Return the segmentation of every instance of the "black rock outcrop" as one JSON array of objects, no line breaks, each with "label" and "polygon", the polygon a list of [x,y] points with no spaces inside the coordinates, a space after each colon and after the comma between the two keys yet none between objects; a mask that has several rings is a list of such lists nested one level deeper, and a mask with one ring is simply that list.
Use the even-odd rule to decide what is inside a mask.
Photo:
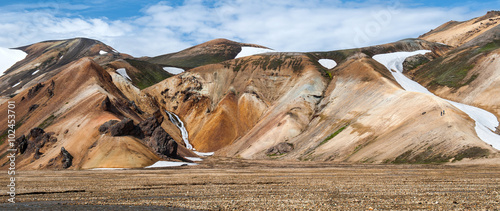
[{"label": "black rock outcrop", "polygon": [[28,146],[28,140],[27,140],[25,135],[22,135],[22,136],[18,138],[15,140],[15,144],[19,154],[23,154],[26,150]]},{"label": "black rock outcrop", "polygon": [[280,143],[275,146],[268,149],[266,153],[268,155],[279,155],[287,153],[293,150],[294,149],[293,144],[287,143]]},{"label": "black rock outcrop", "polygon": [[110,132],[111,136],[121,136],[132,135],[135,128],[135,126],[132,119],[126,118],[121,121],[115,124],[110,127]]},{"label": "black rock outcrop", "polygon": [[28,112],[30,113],[37,109],[39,106],[39,104],[34,104],[29,107],[29,111]]},{"label": "black rock outcrop", "polygon": [[45,134],[45,132],[42,128],[34,127],[36,128],[31,129],[28,135],[28,138],[37,139],[37,138],[43,136],[41,135]]},{"label": "black rock outcrop", "polygon": [[38,92],[38,91],[42,90],[40,89],[44,87],[45,86],[41,83],[39,83],[37,84],[31,88],[30,89],[28,92],[28,98],[31,98],[35,96]]},{"label": "black rock outcrop", "polygon": [[61,151],[60,153],[62,156],[63,157],[62,162],[62,167],[65,169],[69,168],[72,164],[72,162],[73,156],[63,147],[61,147]]},{"label": "black rock outcrop", "polygon": [[109,97],[107,97],[102,101],[100,106],[103,111],[110,111],[112,107],[111,107],[112,105],[110,100]]},{"label": "black rock outcrop", "polygon": [[177,153],[178,143],[160,126],[164,119],[159,111],[154,113],[153,117],[150,117],[136,125],[135,126],[131,119],[127,118],[123,119],[122,121],[112,120],[106,122],[99,127],[99,132],[103,134],[110,132],[110,136],[126,136],[130,135],[140,139],[156,153],[162,156],[173,157],[175,158],[178,157]]},{"label": "black rock outcrop", "polygon": [[154,131],[151,137],[148,139],[147,144],[154,150],[161,155],[164,155],[170,157],[176,157],[177,155],[177,151],[178,145],[168,133],[161,127],[157,127]]},{"label": "black rock outcrop", "polygon": [[146,136],[152,136],[153,133],[156,128],[160,126],[160,124],[156,118],[154,117],[150,117],[140,123],[139,123],[138,127],[139,126],[141,130],[145,137]]},{"label": "black rock outcrop", "polygon": [[99,130],[99,132],[103,134],[108,132],[110,128],[114,125],[120,121],[117,120],[110,120],[106,122],[100,126],[98,130]]}]

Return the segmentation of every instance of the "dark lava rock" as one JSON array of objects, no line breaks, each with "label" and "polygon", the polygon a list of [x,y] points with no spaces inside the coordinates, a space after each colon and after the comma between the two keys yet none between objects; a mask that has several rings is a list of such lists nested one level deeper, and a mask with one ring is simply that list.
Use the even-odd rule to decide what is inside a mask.
[{"label": "dark lava rock", "polygon": [[40,147],[36,147],[35,153],[34,156],[35,159],[39,159],[42,154],[40,151]]},{"label": "dark lava rock", "polygon": [[26,150],[28,146],[28,142],[25,136],[26,135],[22,135],[22,136],[16,139],[15,142],[16,147],[18,151],[18,153],[23,154]]},{"label": "dark lava rock", "polygon": [[28,92],[28,97],[31,98],[35,96],[38,92],[39,90],[40,92],[40,89],[44,87],[44,85],[40,83],[37,84],[31,88],[30,89]]},{"label": "dark lava rock", "polygon": [[157,127],[154,131],[151,137],[149,138],[148,143],[149,146],[158,153],[169,157],[176,157],[177,155],[177,151],[178,145],[168,133],[162,128],[161,127]]},{"label": "dark lava rock", "polygon": [[103,111],[110,111],[111,109],[111,105],[112,105],[110,100],[109,97],[107,97],[102,101],[100,106]]},{"label": "dark lava rock", "polygon": [[279,155],[287,153],[293,150],[294,149],[293,144],[282,142],[284,143],[280,143],[277,145],[268,149],[266,153],[268,155]]},{"label": "dark lava rock", "polygon": [[35,139],[42,136],[42,135],[46,133],[45,132],[42,128],[34,127],[36,128],[31,129],[29,133],[28,138]]},{"label": "dark lava rock", "polygon": [[133,120],[129,119],[130,118],[126,118],[121,121],[115,124],[110,128],[111,136],[124,136],[133,134],[133,130],[135,129],[135,124],[134,126]]},{"label": "dark lava rock", "polygon": [[50,86],[49,84],[49,86],[47,90],[47,96],[50,98],[54,95],[55,83],[52,79]]},{"label": "dark lava rock", "polygon": [[38,137],[34,140],[34,142],[36,145],[36,147],[41,148],[45,145],[45,143],[51,140],[51,135],[47,133],[44,134]]},{"label": "dark lava rock", "polygon": [[157,120],[159,124],[163,124],[162,123],[164,119],[164,116],[162,115],[160,110],[156,110],[153,114],[153,115]]},{"label": "dark lava rock", "polygon": [[55,142],[58,140],[54,137],[51,136],[55,133],[47,133],[42,129],[37,127],[32,129],[31,128],[29,135],[28,134],[28,139],[33,140],[31,141],[35,144],[33,146],[41,148],[45,145],[45,143],[49,141]]},{"label": "dark lava rock", "polygon": [[418,55],[412,56],[407,58],[403,63],[403,70],[404,72],[415,69],[416,68],[421,65],[426,63],[430,61],[426,56],[419,54]]},{"label": "dark lava rock", "polygon": [[500,127],[497,127],[495,133],[499,134],[500,136]]},{"label": "dark lava rock", "polygon": [[31,112],[37,109],[39,106],[38,104],[34,104],[29,107],[29,111],[27,112]]},{"label": "dark lava rock", "polygon": [[111,128],[114,125],[120,121],[116,120],[110,120],[106,122],[100,126],[98,130],[99,130],[99,132],[103,134],[108,132],[110,127]]},{"label": "dark lava rock", "polygon": [[138,127],[139,126],[141,130],[145,137],[146,136],[152,136],[153,133],[156,128],[160,126],[160,124],[156,118],[154,117],[150,117],[140,123],[139,123]]},{"label": "dark lava rock", "polygon": [[61,151],[60,154],[61,154],[63,158],[62,161],[62,165],[63,163],[62,167],[66,169],[67,168],[68,168],[72,165],[72,161],[73,157],[64,147],[61,147]]}]

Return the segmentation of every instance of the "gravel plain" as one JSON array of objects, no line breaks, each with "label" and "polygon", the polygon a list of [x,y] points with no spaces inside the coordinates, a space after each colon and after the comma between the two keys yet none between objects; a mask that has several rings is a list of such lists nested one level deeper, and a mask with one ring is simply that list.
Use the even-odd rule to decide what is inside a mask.
[{"label": "gravel plain", "polygon": [[[82,210],[97,209],[120,210],[158,209],[171,210],[500,210],[500,166],[490,165],[360,165],[312,162],[256,161],[213,157],[201,162],[200,165],[158,169],[51,171],[19,171],[16,177],[17,187],[16,204],[6,204],[8,197],[4,192],[0,196],[2,203],[0,209],[23,209],[44,210],[69,209]],[[8,177],[0,177],[1,184],[7,184]]]}]

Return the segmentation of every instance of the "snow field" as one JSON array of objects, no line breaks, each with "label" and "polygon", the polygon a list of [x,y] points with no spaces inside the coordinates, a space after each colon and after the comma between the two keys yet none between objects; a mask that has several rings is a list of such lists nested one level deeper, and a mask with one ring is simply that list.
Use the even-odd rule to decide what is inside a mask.
[{"label": "snow field", "polygon": [[[461,110],[474,120],[476,123],[475,129],[477,134],[480,139],[497,149],[500,149],[500,135],[496,134],[493,132],[499,124],[498,120],[494,114],[479,108],[455,102],[447,100],[444,100]],[[399,52],[376,55],[372,58],[385,66],[389,70],[396,80],[405,90],[427,94],[435,96],[435,95],[416,82],[406,77],[403,73],[403,62],[408,57],[420,54],[424,54],[430,52],[429,50],[418,50],[420,51],[408,52]]]}]

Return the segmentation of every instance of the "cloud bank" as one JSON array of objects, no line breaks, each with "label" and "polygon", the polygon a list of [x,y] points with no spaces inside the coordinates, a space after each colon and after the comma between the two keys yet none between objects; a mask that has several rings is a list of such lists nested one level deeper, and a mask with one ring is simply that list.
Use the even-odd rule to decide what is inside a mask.
[{"label": "cloud bank", "polygon": [[450,8],[430,7],[417,7],[399,2],[389,3],[368,0],[355,3],[347,3],[340,1],[309,0],[291,1],[278,0],[274,1],[258,0],[254,1],[236,0],[210,1],[194,0],[187,0],[176,4],[163,1],[139,9],[139,13],[126,18],[114,19],[107,18],[105,13],[98,17],[78,15],[87,9],[87,5],[51,2],[0,7],[1,16],[0,21],[0,47],[16,47],[46,40],[63,39],[78,37],[86,37],[100,40],[122,52],[137,56],[153,56],[173,52],[217,38],[225,38],[240,42],[260,44],[281,51],[325,51],[366,46],[390,42],[405,38],[416,37],[450,20],[463,20],[482,15],[485,11],[472,11],[466,6]]}]

